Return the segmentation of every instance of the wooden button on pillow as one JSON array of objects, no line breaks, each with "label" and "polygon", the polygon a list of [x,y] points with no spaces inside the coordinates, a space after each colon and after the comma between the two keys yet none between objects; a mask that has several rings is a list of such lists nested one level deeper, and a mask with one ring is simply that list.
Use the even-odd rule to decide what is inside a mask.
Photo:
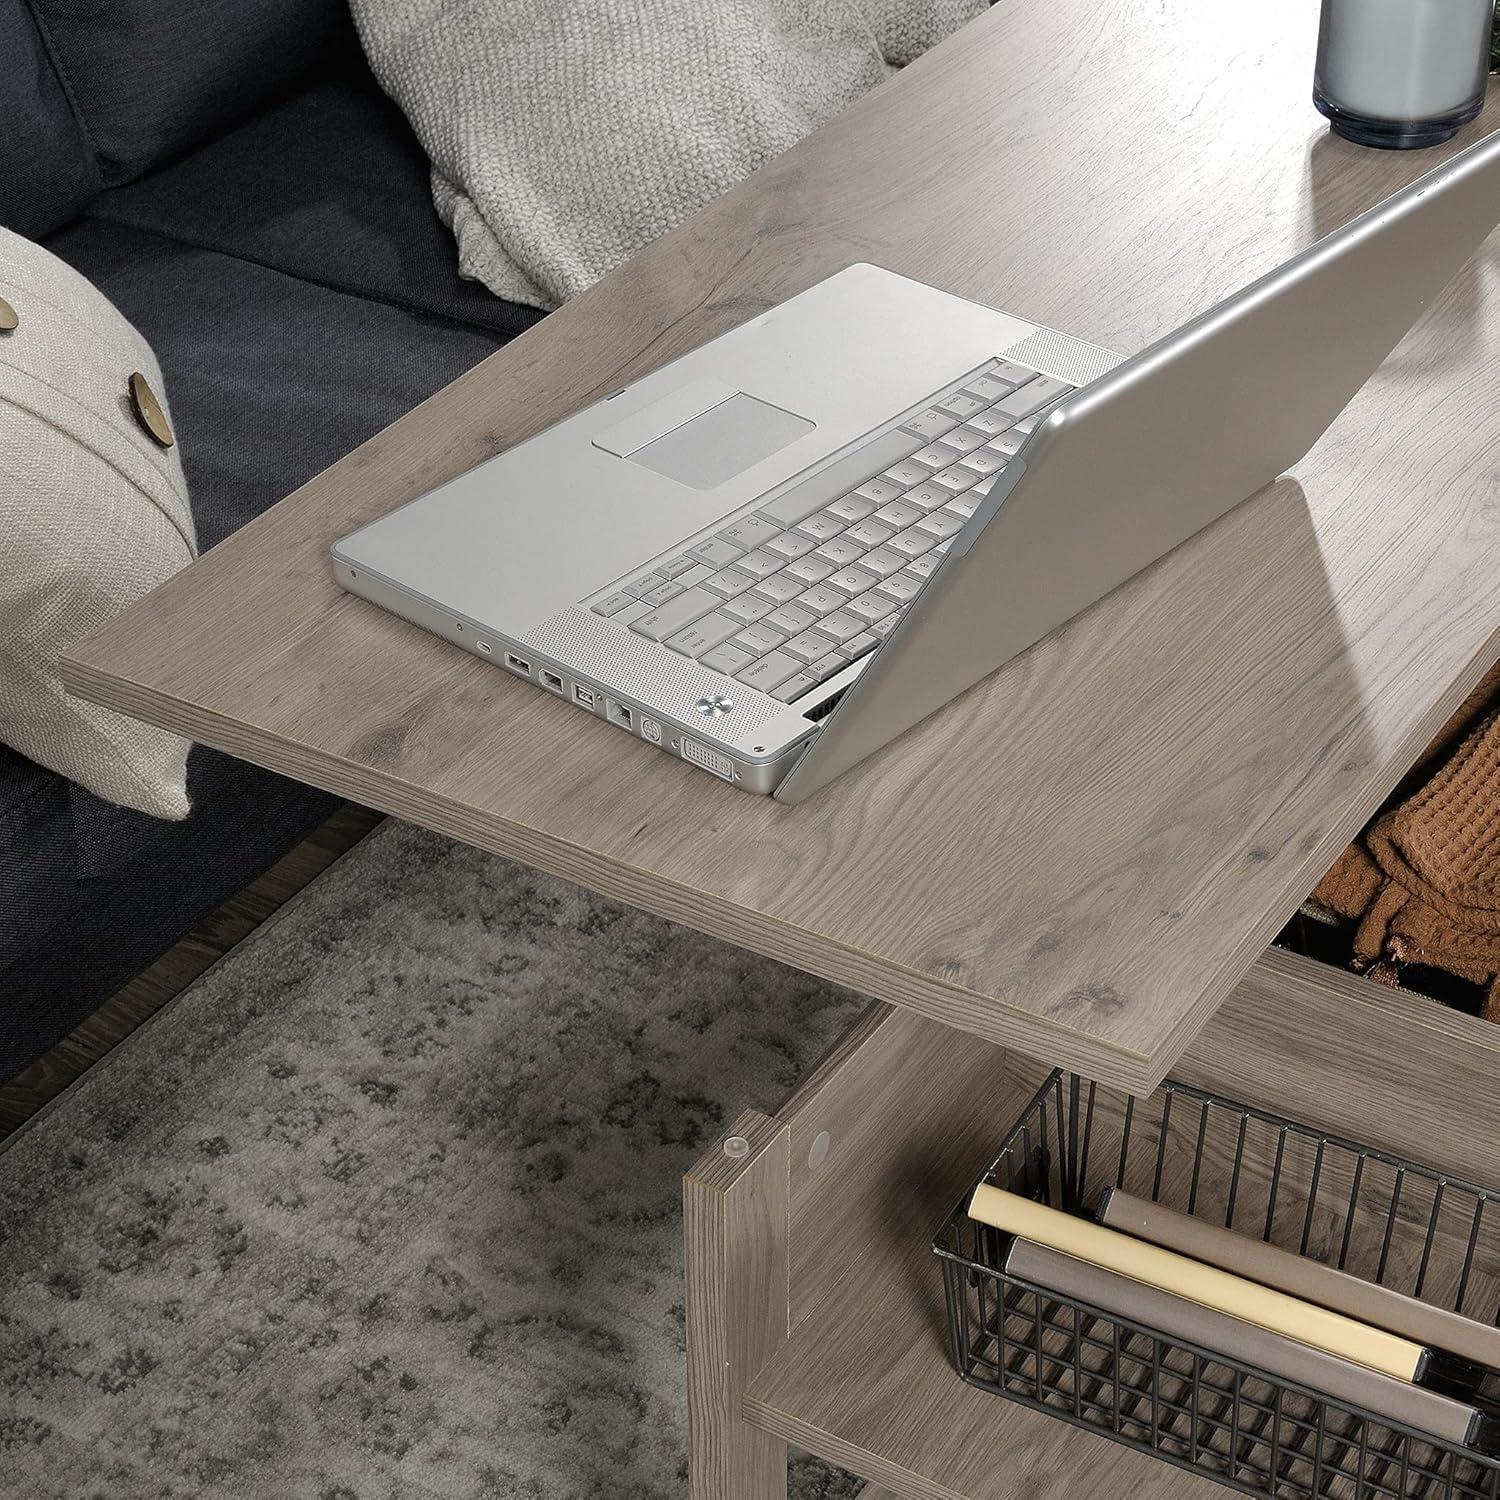
[{"label": "wooden button on pillow", "polygon": [[197,542],[160,371],[146,341],[91,283],[48,251],[0,228],[0,671],[0,739],[34,761],[62,774],[106,800],[166,818],[186,817],[186,740],[67,695],[58,674],[58,659],[77,641],[95,631],[194,558]]}]

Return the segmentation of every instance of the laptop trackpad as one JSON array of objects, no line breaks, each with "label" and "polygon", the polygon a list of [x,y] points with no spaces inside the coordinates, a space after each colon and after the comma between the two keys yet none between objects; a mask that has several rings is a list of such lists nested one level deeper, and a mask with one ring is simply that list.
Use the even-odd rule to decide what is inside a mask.
[{"label": "laptop trackpad", "polygon": [[815,429],[814,422],[741,392],[736,392],[629,454],[628,459],[678,482],[702,490],[713,489]]}]

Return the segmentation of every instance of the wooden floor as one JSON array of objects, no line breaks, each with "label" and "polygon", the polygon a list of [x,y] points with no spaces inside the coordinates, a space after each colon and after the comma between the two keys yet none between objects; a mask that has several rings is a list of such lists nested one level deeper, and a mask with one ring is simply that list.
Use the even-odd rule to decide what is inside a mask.
[{"label": "wooden floor", "polygon": [[246,889],[222,905],[177,944],[85,1020],[77,1029],[15,1078],[0,1085],[0,1139],[11,1133],[212,965],[382,821],[382,814],[348,803]]}]

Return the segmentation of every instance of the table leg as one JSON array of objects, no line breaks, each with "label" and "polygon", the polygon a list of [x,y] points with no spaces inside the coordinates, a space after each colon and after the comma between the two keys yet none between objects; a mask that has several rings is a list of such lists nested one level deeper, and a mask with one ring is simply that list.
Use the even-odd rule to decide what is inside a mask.
[{"label": "table leg", "polygon": [[787,1448],[785,1442],[743,1421],[740,1398],[746,1384],[787,1338],[790,1129],[760,1112],[745,1113],[684,1178],[685,1287],[690,1500],[787,1500]]}]

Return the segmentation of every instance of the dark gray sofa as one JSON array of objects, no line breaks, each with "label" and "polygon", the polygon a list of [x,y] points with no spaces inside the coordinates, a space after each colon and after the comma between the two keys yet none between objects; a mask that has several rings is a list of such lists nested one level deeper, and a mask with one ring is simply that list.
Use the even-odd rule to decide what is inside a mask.
[{"label": "dark gray sofa", "polygon": [[[96,282],[152,344],[165,374],[202,548],[212,546],[537,319],[533,311],[504,303],[457,276],[453,243],[430,206],[426,161],[399,112],[380,94],[361,58],[343,0],[0,0],[0,223],[45,244]],[[189,761],[194,814],[178,825],[110,807],[0,745],[0,1081],[17,1073],[229,895],[244,887],[332,809],[324,794],[198,748]]]}]

